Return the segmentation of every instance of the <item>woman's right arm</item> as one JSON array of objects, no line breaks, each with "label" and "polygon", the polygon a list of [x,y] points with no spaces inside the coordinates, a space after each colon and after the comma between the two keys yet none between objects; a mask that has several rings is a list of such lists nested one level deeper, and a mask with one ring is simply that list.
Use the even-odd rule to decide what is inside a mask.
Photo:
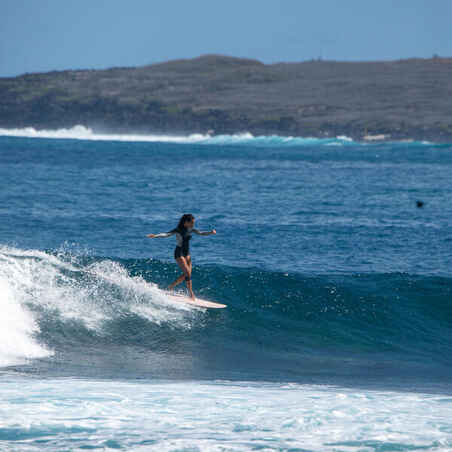
[{"label": "woman's right arm", "polygon": [[155,234],[149,234],[145,237],[152,238],[164,238],[172,236],[176,232],[172,231],[168,231],[170,232]]}]

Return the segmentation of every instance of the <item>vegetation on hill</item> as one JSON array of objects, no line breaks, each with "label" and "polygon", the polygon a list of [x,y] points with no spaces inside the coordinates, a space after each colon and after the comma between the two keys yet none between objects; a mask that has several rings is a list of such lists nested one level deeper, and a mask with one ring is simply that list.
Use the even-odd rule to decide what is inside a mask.
[{"label": "vegetation on hill", "polygon": [[207,55],[194,59],[173,61],[134,68],[114,68],[103,70],[74,70],[20,75],[13,78],[0,78],[0,127],[61,128],[81,124],[103,132],[141,132],[190,133],[211,131],[217,134],[248,131],[254,134],[277,134],[281,135],[318,136],[346,134],[358,138],[368,135],[386,134],[396,138],[450,139],[452,132],[452,59],[442,58],[404,60],[384,62],[350,62],[314,61],[295,63],[264,64],[258,61],[215,55]]}]

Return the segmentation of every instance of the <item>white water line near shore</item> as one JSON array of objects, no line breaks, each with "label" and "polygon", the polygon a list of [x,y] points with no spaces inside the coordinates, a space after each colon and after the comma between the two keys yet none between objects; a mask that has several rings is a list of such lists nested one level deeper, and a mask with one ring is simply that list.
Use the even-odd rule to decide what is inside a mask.
[{"label": "white water line near shore", "polygon": [[99,133],[90,128],[83,125],[76,125],[70,128],[51,129],[36,129],[32,127],[16,128],[0,128],[0,137],[12,137],[58,139],[65,139],[97,141],[139,142],[148,143],[202,144],[217,145],[236,145],[277,146],[307,146],[312,145],[341,146],[350,145],[373,146],[385,143],[395,143],[407,145],[413,144],[418,145],[433,145],[440,144],[427,141],[417,141],[411,138],[391,141],[391,136],[382,134],[376,135],[365,135],[359,142],[345,135],[339,135],[335,137],[314,137],[267,135],[254,135],[249,132],[240,132],[233,134],[224,134],[220,135],[196,133],[184,135],[157,133],[153,134],[121,133]]},{"label": "white water line near shore", "polygon": [[72,448],[76,445],[86,447],[123,448],[127,450],[165,451],[184,450],[216,451],[227,450],[235,451],[261,449],[329,451],[418,450],[451,451],[452,399],[449,395],[343,388],[332,386],[307,385],[281,383],[216,381],[212,382],[119,381],[76,379],[72,378],[35,380],[6,376],[2,377],[2,399],[0,403],[0,441],[14,450],[38,450],[42,437],[46,438],[46,450],[53,451]]},{"label": "white water line near shore", "polygon": [[60,139],[69,139],[99,141],[145,142],[183,143],[188,144],[198,143],[203,144],[246,144],[248,143],[261,145],[284,144],[288,145],[331,144],[340,144],[353,143],[352,139],[346,136],[342,136],[327,138],[283,136],[274,135],[266,136],[255,136],[248,132],[244,132],[228,135],[195,134],[183,135],[157,134],[130,134],[98,133],[89,128],[82,125],[77,125],[71,128],[65,128],[53,130],[38,130],[32,127],[7,129],[0,127],[0,136],[35,138]]}]

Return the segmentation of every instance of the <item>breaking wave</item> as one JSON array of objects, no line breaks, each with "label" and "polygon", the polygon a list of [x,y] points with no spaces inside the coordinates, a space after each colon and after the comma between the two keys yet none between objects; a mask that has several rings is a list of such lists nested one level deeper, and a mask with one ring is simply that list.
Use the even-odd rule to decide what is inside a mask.
[{"label": "breaking wave", "polygon": [[[55,340],[61,330],[66,329],[66,333],[75,328],[86,333],[102,337],[106,334],[103,329],[109,321],[135,316],[157,325],[165,324],[184,329],[190,327],[190,306],[173,302],[154,284],[145,282],[141,277],[130,277],[125,269],[117,262],[110,260],[101,260],[81,265],[76,256],[52,254],[36,250],[24,250],[0,246],[0,300],[2,308],[0,319],[0,367],[20,363],[27,359],[51,356],[60,340]],[[54,326],[54,331],[48,331],[49,324]],[[67,339],[73,344],[75,337]]]},{"label": "breaking wave", "polygon": [[[321,138],[271,135],[267,136],[255,136],[248,132],[226,135],[194,134],[183,136],[156,134],[130,134],[98,133],[82,125],[77,125],[71,128],[65,128],[54,130],[37,130],[32,127],[9,129],[0,128],[0,136],[57,139],[69,139],[103,141],[146,142],[158,142],[188,144],[233,145],[278,146],[306,146],[317,145],[334,146],[359,145],[374,146],[383,142],[384,137],[376,139],[371,137],[363,142],[357,142],[346,136],[329,137]],[[433,145],[428,142],[416,142],[412,140],[407,140],[396,144],[407,145]]]},{"label": "breaking wave", "polygon": [[[0,285],[3,310],[1,328],[0,365],[5,366],[32,358],[51,358],[52,352],[59,352],[59,357],[78,349],[82,355],[73,361],[82,362],[90,349],[102,350],[102,365],[127,358],[134,347],[144,351],[134,355],[132,372],[143,363],[167,377],[167,366],[185,366],[188,373],[206,372],[213,366],[222,371],[221,375],[246,369],[261,377],[280,370],[284,374],[342,372],[349,367],[379,366],[380,372],[389,361],[398,372],[401,362],[422,363],[420,372],[433,374],[435,365],[449,366],[452,353],[452,280],[448,278],[396,274],[369,274],[312,276],[217,266],[201,266],[194,269],[195,288],[201,296],[228,304],[227,310],[207,311],[171,301],[157,284],[165,286],[176,276],[176,265],[146,259],[116,259],[104,257],[76,256],[66,252],[45,252],[0,246]],[[158,365],[150,361],[149,352],[158,357]]]}]

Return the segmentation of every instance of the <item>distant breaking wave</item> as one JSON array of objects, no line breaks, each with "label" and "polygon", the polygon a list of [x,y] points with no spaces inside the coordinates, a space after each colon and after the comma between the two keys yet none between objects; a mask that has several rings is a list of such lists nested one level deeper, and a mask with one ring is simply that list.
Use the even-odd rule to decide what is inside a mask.
[{"label": "distant breaking wave", "polygon": [[[55,130],[37,130],[31,127],[14,129],[4,129],[0,128],[0,136],[57,139],[68,139],[102,141],[145,142],[156,142],[190,144],[231,145],[283,146],[304,146],[315,145],[338,146],[364,144],[367,146],[375,145],[382,142],[377,140],[370,140],[366,142],[356,142],[352,138],[345,136],[341,136],[326,138],[282,136],[277,135],[261,136],[255,136],[248,132],[226,135],[192,134],[184,136],[152,134],[101,134],[93,132],[93,130],[82,125],[77,125],[68,129],[64,128]],[[431,145],[433,143],[425,142],[415,142],[407,140],[407,142],[398,142],[401,144]]]},{"label": "distant breaking wave", "polygon": [[0,136],[9,136],[35,138],[66,139],[71,139],[101,141],[149,142],[183,143],[188,144],[196,143],[203,144],[216,144],[220,145],[235,144],[271,145],[334,144],[354,143],[351,138],[344,136],[339,136],[335,138],[291,137],[285,137],[276,135],[268,136],[255,136],[247,132],[229,135],[192,134],[184,136],[152,134],[101,134],[93,132],[93,130],[82,125],[77,125],[68,129],[64,128],[55,130],[37,130],[31,127],[16,129],[0,129]]},{"label": "distant breaking wave", "polygon": [[0,129],[0,136],[9,136],[35,138],[66,139],[71,139],[101,141],[154,142],[195,143],[209,139],[209,135],[195,134],[187,136],[153,135],[125,134],[102,134],[94,133],[91,129],[81,125],[77,125],[68,129],[64,128],[55,130],[37,130],[33,127],[29,127],[17,129]]}]

